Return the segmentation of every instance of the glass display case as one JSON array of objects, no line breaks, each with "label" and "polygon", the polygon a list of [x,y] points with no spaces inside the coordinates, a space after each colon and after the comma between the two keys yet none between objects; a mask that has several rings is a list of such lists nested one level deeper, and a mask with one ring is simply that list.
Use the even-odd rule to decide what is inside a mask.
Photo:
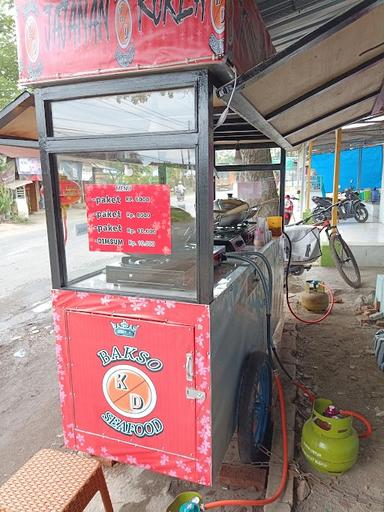
[{"label": "glass display case", "polygon": [[196,184],[195,151],[190,149],[174,149],[170,150],[154,150],[58,154],[54,158],[61,182],[72,180],[78,184],[81,196],[80,201],[66,211],[67,237],[65,246],[68,282],[70,286],[116,292],[136,293],[139,288],[143,294],[151,295],[161,293],[166,296],[179,295],[191,300],[197,300],[196,259]]},{"label": "glass display case", "polygon": [[[271,149],[266,164],[249,164],[247,154],[236,149],[214,152],[213,137],[214,129],[213,86],[208,70],[147,76],[145,81],[134,78],[43,88],[37,94],[44,177],[44,187],[48,218],[52,278],[55,288],[167,298],[209,305],[220,292],[229,275],[237,267],[235,262],[223,262],[222,254],[252,246],[257,228],[257,217],[275,214],[281,209],[280,176],[284,154],[280,148]],[[216,202],[230,198],[242,205],[243,215],[224,218]]]},{"label": "glass display case", "polygon": [[190,302],[210,303],[213,297],[214,277],[214,252],[219,252],[213,245],[213,186],[213,157],[209,133],[213,121],[207,98],[212,94],[207,71],[172,74],[146,77],[145,83],[135,78],[80,84],[70,88],[63,86],[40,89],[36,108],[40,110],[40,138],[43,148],[45,204],[54,214],[48,218],[52,277],[55,288],[61,288],[180,299]]}]

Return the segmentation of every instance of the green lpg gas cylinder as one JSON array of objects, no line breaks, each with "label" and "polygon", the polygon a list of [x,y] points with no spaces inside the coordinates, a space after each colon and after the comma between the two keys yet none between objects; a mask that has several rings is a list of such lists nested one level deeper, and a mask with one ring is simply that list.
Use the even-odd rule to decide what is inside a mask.
[{"label": "green lpg gas cylinder", "polygon": [[331,474],[341,474],[350,469],[355,463],[358,457],[359,443],[358,435],[352,424],[352,417],[339,415],[331,418],[323,415],[328,407],[333,405],[330,400],[320,398],[315,400],[311,417],[305,423],[302,431],[301,446],[304,456],[315,469],[321,472]]}]

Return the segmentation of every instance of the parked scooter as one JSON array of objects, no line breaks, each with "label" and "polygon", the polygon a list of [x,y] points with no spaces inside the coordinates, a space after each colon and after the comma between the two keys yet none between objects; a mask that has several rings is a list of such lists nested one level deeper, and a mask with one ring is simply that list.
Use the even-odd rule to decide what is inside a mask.
[{"label": "parked scooter", "polygon": [[320,223],[327,219],[330,220],[331,218],[331,214],[329,208],[332,204],[331,199],[327,197],[317,196],[312,196],[312,200],[316,205],[312,212],[313,216],[314,223]]},{"label": "parked scooter", "polygon": [[[344,220],[354,218],[357,222],[362,223],[366,222],[368,218],[368,212],[365,206],[360,200],[358,192],[351,189],[346,189],[344,193],[345,198],[340,201],[337,210],[339,219]],[[327,209],[332,203],[331,198],[326,197],[314,196],[312,199],[316,206],[313,211],[314,219],[315,222],[322,222],[326,219],[331,220],[331,210]]]},{"label": "parked scooter", "polygon": [[366,222],[368,218],[368,212],[365,206],[361,201],[358,192],[348,188],[345,192],[345,199],[341,203],[339,209],[340,213],[340,218],[344,219],[355,218],[357,222],[362,223]]},{"label": "parked scooter", "polygon": [[177,202],[180,203],[184,203],[185,197],[185,188],[181,181],[179,181],[175,188]]}]

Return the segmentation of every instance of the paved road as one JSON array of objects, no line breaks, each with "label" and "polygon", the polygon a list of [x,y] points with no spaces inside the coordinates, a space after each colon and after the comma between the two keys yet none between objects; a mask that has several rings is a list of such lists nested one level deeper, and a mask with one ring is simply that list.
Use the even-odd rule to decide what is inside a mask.
[{"label": "paved road", "polygon": [[56,379],[55,356],[49,299],[50,291],[50,278],[48,248],[44,215],[40,214],[33,217],[31,223],[24,225],[12,225],[0,224],[0,383],[1,391],[0,400],[0,484],[30,456],[40,448],[61,444],[60,420]]},{"label": "paved road", "polygon": [[[26,323],[41,319],[43,314],[48,315],[50,308],[49,302],[50,298],[51,280],[47,237],[44,213],[32,215],[30,224],[20,225],[0,224],[0,245],[1,249],[0,268],[0,344],[4,341],[5,331],[8,333]],[[84,226],[85,218],[85,210],[71,210],[68,222],[68,241],[67,248],[68,274],[71,279],[101,267],[112,258],[102,253],[88,253],[88,242],[86,232],[82,231],[77,235],[76,226]]]},{"label": "paved road", "polygon": [[50,277],[48,247],[44,216],[40,214],[35,216],[31,224],[23,225],[0,225],[0,245],[1,249],[0,266],[0,344],[5,341],[5,329],[8,333],[21,324],[30,321],[35,315],[32,311],[32,306],[49,299],[50,289]]}]

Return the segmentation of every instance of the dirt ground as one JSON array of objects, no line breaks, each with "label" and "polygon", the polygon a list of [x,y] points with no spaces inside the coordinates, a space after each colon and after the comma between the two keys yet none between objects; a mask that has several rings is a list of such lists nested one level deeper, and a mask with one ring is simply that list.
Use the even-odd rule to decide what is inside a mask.
[{"label": "dirt ground", "polygon": [[298,408],[295,465],[297,471],[295,512],[343,512],[384,511],[384,373],[377,368],[372,349],[373,334],[378,330],[378,326],[361,326],[359,320],[354,311],[355,303],[359,296],[366,295],[375,288],[376,274],[383,273],[383,269],[362,269],[363,287],[358,290],[351,289],[341,280],[335,270],[318,267],[299,278],[293,278],[291,289],[295,292],[305,279],[323,278],[336,292],[337,299],[343,302],[335,304],[332,315],[320,325],[308,325],[296,323],[297,337],[297,376],[319,396],[332,399],[339,408],[356,410],[366,416],[373,425],[373,434],[371,438],[361,440],[359,458],[357,463],[350,471],[339,477],[330,477],[314,472],[304,461],[299,448],[300,434],[303,423],[302,414],[307,417],[310,409],[306,409],[307,401],[300,398],[297,404]]},{"label": "dirt ground", "polygon": [[37,319],[9,332],[0,337],[0,485],[36,452],[41,448],[56,447],[62,446],[63,439],[61,429],[56,366],[55,357],[55,344],[50,315],[43,315],[43,319]]}]

